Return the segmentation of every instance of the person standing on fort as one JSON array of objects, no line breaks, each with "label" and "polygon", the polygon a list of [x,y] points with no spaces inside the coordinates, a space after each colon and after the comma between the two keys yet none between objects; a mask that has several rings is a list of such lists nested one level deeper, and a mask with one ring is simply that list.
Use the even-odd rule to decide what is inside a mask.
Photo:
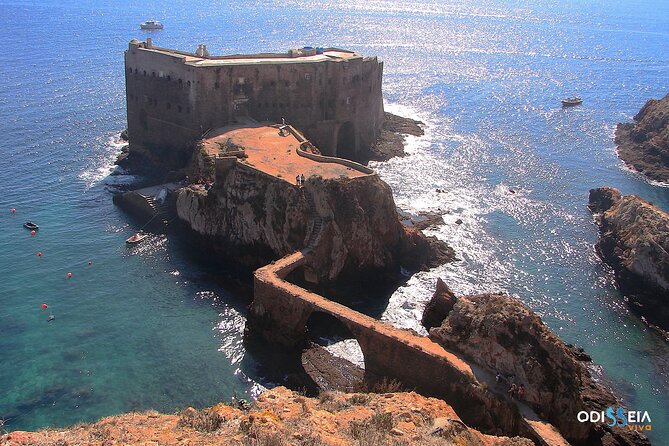
[{"label": "person standing on fort", "polygon": [[300,174],[300,182],[301,186],[304,186],[305,177],[304,174]]},{"label": "person standing on fort", "polygon": [[300,185],[300,177],[299,173],[296,177],[296,183],[299,187]]},{"label": "person standing on fort", "polygon": [[522,384],[518,387],[517,394],[518,400],[522,400],[523,399],[524,391],[524,385]]}]

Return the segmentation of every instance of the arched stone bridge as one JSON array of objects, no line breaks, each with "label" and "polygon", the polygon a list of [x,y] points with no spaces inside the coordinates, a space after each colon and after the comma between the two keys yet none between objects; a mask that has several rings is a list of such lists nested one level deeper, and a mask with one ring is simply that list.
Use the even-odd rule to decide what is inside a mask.
[{"label": "arched stone bridge", "polygon": [[313,313],[320,312],[333,316],[346,326],[358,342],[364,355],[365,372],[368,377],[391,377],[424,394],[440,397],[449,402],[464,421],[485,431],[495,432],[500,426],[504,435],[522,435],[532,438],[537,444],[560,446],[568,444],[552,425],[542,421],[526,406],[494,393],[487,389],[494,386],[494,378],[487,372],[448,351],[428,338],[411,331],[399,329],[297,286],[285,280],[286,276],[305,263],[310,250],[306,249],[287,256],[256,271],[254,275],[254,299],[251,305],[247,322],[249,331],[252,335],[287,348],[301,348],[307,337],[307,322]]}]

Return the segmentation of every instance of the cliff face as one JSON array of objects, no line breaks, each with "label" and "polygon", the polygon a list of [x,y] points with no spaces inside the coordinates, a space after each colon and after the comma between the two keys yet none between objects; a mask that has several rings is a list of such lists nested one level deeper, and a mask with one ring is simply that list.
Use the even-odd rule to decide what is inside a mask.
[{"label": "cliff face", "polygon": [[621,159],[636,170],[653,180],[664,182],[669,182],[669,94],[662,99],[658,100],[653,99],[649,100],[634,118],[634,123],[618,124],[616,131],[615,141],[618,146],[618,153]]},{"label": "cliff face", "polygon": [[258,267],[307,246],[314,250],[313,260],[305,268],[310,280],[321,283],[333,282],[342,276],[375,273],[398,272],[400,265],[415,270],[445,262],[452,257],[452,251],[443,244],[429,240],[419,232],[406,230],[399,221],[390,187],[375,175],[349,179],[341,178],[326,180],[316,176],[307,179],[303,188],[237,163],[223,174],[217,175],[217,185],[208,191],[200,187],[191,187],[180,190],[177,197],[177,212],[179,217],[195,231],[209,240],[212,247],[250,267]]},{"label": "cliff face", "polygon": [[448,349],[461,353],[485,368],[503,375],[498,391],[506,391],[512,382],[524,385],[525,392],[522,399],[532,407],[544,418],[551,422],[570,443],[577,445],[645,445],[650,443],[645,437],[626,429],[610,428],[603,424],[581,423],[577,421],[577,413],[582,410],[589,411],[598,411],[617,406],[617,400],[610,391],[594,381],[585,365],[589,358],[583,351],[565,344],[541,321],[540,317],[512,297],[500,294],[483,294],[458,298],[452,309],[438,327],[430,329],[430,337]]},{"label": "cliff face", "polygon": [[593,189],[590,193],[590,208],[597,214],[597,220],[600,230],[600,239],[595,247],[601,258],[613,268],[620,289],[630,301],[632,309],[645,317],[648,321],[665,329],[669,329],[669,215],[652,204],[636,196],[632,195],[622,197],[617,189],[605,188]]},{"label": "cliff face", "polygon": [[115,444],[206,445],[282,445],[336,446],[356,444],[375,445],[432,445],[455,444],[463,446],[533,446],[531,441],[521,437],[510,438],[485,435],[464,425],[450,406],[442,401],[413,393],[362,394],[324,393],[317,399],[303,397],[279,386],[262,394],[251,408],[241,408],[220,404],[208,409],[198,410],[189,408],[176,415],[168,415],[155,412],[126,414],[103,419],[93,424],[83,424],[65,429],[51,429],[38,432],[14,432],[0,437],[0,444],[9,446],[24,445],[38,446],[76,444],[99,445]]}]

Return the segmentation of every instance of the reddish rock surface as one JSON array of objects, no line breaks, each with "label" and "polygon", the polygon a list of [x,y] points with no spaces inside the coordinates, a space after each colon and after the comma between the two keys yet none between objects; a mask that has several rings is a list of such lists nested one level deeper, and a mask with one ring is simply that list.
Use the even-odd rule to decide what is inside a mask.
[{"label": "reddish rock surface", "polygon": [[377,445],[433,445],[456,444],[462,446],[533,446],[531,441],[520,437],[510,438],[485,435],[464,425],[450,406],[438,399],[424,397],[415,393],[351,394],[332,392],[323,393],[318,399],[305,397],[279,386],[262,394],[250,409],[241,409],[222,404],[203,410],[189,408],[176,415],[162,414],[156,412],[132,413],[105,418],[93,424],[80,424],[66,429],[49,429],[37,432],[13,432],[0,437],[0,443],[4,446],[32,445],[36,446],[99,445],[127,444],[132,445],[277,445],[341,446],[354,444]]}]

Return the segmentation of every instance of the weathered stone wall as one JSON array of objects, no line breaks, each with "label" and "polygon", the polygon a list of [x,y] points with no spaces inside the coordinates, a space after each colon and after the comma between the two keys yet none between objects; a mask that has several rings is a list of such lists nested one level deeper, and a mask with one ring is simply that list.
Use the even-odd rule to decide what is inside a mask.
[{"label": "weathered stone wall", "polygon": [[[370,147],[377,137],[384,119],[381,87],[383,64],[374,57],[354,57],[343,59],[283,63],[244,63],[213,66],[194,66],[186,63],[188,53],[152,49],[146,43],[133,40],[125,54],[126,92],[129,138],[131,146],[173,158],[175,163],[185,157],[185,152],[204,132],[230,123],[237,116],[248,116],[260,121],[281,122],[282,117],[298,128],[326,154],[355,159],[359,149]],[[346,144],[337,151],[338,139],[345,138],[350,131],[352,144]]]}]

